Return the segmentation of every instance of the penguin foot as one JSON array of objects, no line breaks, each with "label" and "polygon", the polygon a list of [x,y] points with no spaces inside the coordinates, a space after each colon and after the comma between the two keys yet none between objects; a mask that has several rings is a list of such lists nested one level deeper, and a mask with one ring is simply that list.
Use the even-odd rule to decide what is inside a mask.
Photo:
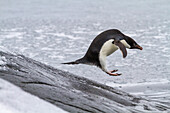
[{"label": "penguin foot", "polygon": [[114,70],[110,71],[110,73],[113,73],[119,71],[117,70]]},{"label": "penguin foot", "polygon": [[117,73],[105,72],[111,76],[120,76],[122,74]]}]

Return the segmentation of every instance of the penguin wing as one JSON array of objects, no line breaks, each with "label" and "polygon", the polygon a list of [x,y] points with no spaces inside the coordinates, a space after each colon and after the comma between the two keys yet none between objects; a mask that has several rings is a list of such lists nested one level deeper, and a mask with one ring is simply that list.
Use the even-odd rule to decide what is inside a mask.
[{"label": "penguin wing", "polygon": [[117,47],[118,46],[121,51],[123,55],[123,59],[124,58],[127,56],[127,52],[126,48],[123,43],[122,44],[119,40],[115,40],[114,43]]}]

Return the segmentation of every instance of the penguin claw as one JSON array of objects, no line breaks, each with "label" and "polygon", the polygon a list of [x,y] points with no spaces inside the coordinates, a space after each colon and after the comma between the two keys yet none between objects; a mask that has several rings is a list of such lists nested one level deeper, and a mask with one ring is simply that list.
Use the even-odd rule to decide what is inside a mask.
[{"label": "penguin claw", "polygon": [[114,70],[110,71],[110,73],[113,73],[119,71],[117,70]]}]

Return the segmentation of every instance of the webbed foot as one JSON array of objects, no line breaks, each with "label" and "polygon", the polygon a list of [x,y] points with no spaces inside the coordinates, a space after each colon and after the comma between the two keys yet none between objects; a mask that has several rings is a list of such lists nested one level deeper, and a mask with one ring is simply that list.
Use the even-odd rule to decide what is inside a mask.
[{"label": "webbed foot", "polygon": [[105,72],[111,76],[120,76],[122,74],[120,73],[112,73],[117,71],[116,70],[114,71],[114,70],[109,72]]}]

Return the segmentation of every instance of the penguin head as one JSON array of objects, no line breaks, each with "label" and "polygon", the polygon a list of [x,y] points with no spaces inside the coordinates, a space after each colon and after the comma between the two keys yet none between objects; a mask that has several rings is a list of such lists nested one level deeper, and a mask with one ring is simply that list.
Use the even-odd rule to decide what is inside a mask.
[{"label": "penguin head", "polygon": [[126,36],[127,41],[130,46],[129,50],[130,49],[138,49],[142,50],[143,48],[138,44],[130,37]]}]

